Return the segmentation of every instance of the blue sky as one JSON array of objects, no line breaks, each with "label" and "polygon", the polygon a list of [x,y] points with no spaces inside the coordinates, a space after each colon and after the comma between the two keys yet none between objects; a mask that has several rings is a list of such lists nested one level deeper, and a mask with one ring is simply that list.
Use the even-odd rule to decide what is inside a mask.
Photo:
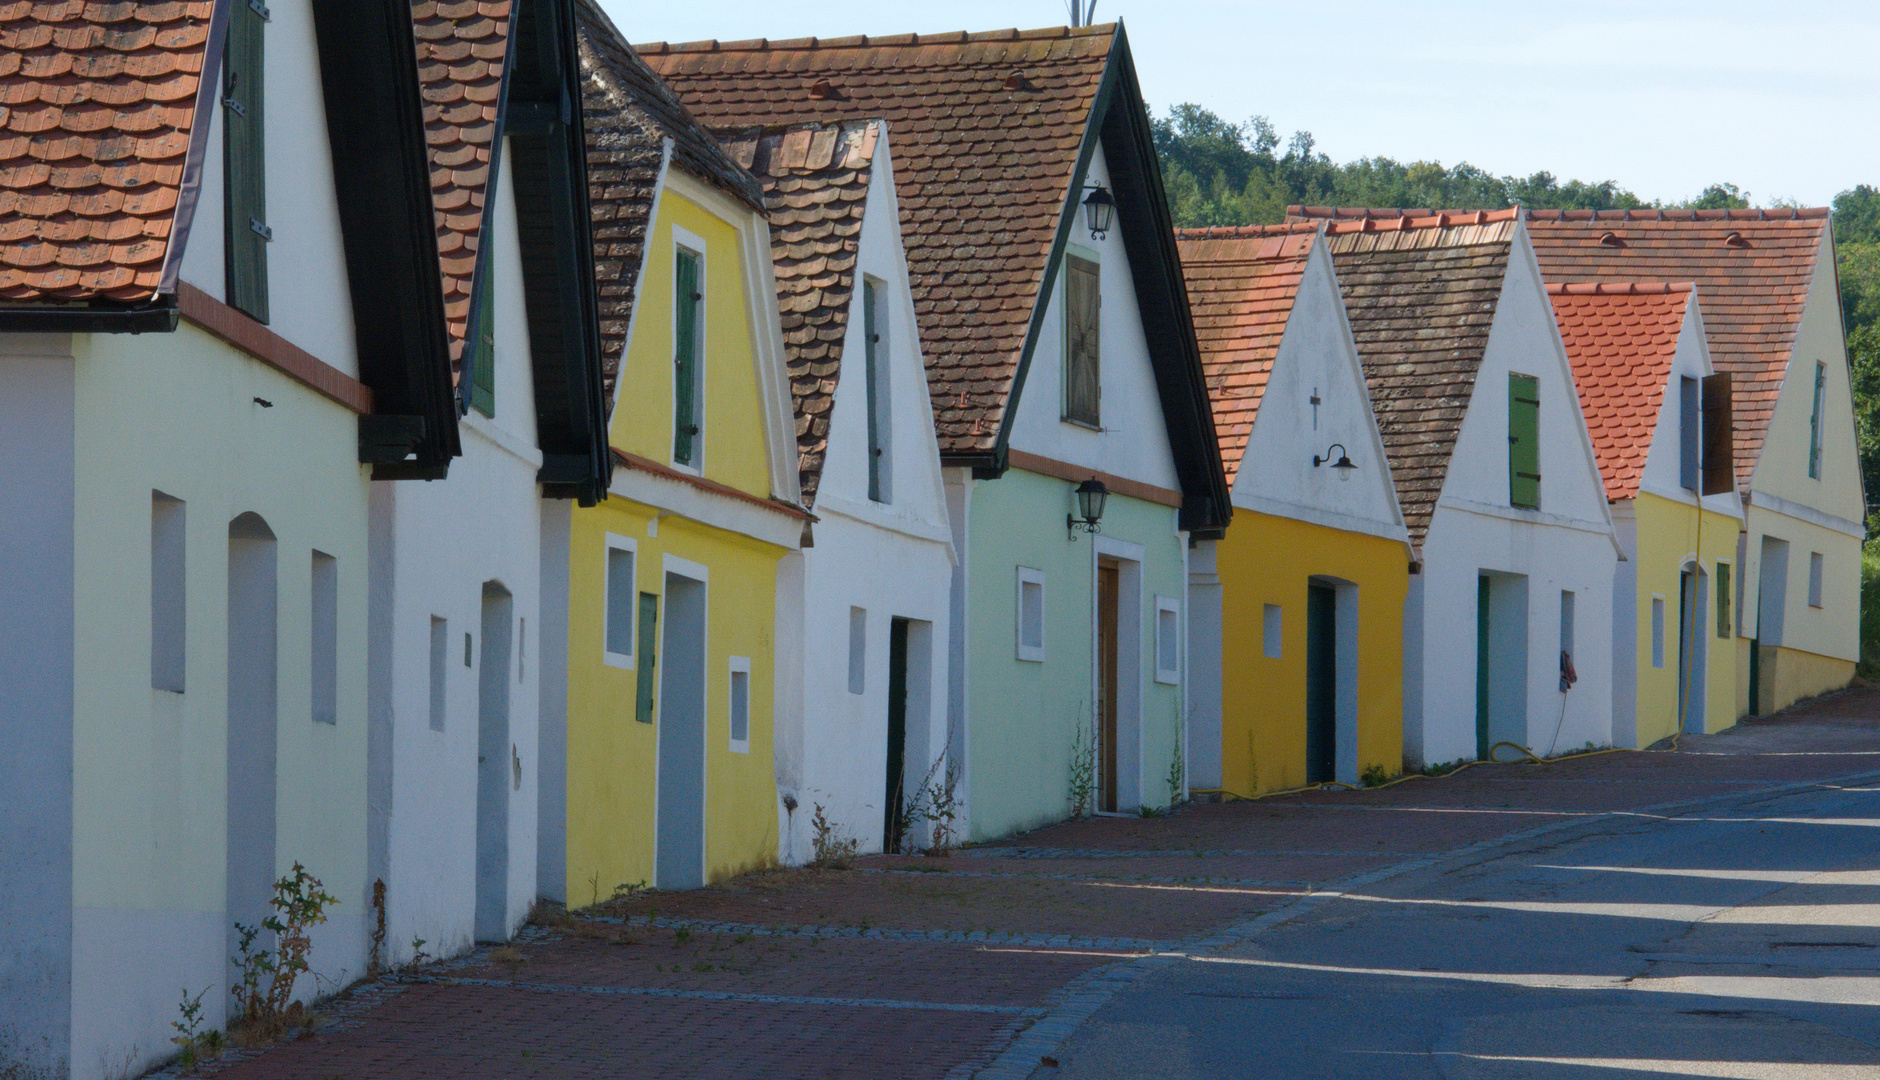
[{"label": "blue sky", "polygon": [[[1194,101],[1232,119],[1266,114],[1284,135],[1305,128],[1336,161],[1379,154],[1404,160],[1467,161],[1501,175],[1550,170],[1562,179],[1615,180],[1648,200],[1689,198],[1711,182],[1732,181],[1761,204],[1775,197],[1816,206],[1856,183],[1880,184],[1880,3],[1822,0],[1782,3],[1735,0],[1581,0],[1573,3],[1491,0],[1240,2],[1229,0],[1098,0],[1097,21],[1125,20],[1145,93],[1158,115],[1173,102]],[[929,32],[1059,25],[1068,18],[1062,0],[955,0],[931,5],[879,0],[706,0],[656,4],[601,1],[631,41]]]}]

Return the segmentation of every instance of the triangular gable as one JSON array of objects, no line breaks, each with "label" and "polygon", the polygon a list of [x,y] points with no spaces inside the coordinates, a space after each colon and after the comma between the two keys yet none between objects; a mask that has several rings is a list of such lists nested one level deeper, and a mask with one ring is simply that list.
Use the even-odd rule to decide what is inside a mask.
[{"label": "triangular gable", "polygon": [[[1414,559],[1398,502],[1388,458],[1377,429],[1366,378],[1352,335],[1329,253],[1316,224],[1184,230],[1179,234],[1225,460],[1233,460],[1233,502],[1238,508],[1401,541]],[[1347,456],[1356,467],[1342,476],[1329,466]]]},{"label": "triangular gable", "polygon": [[1445,483],[1451,455],[1468,409],[1505,278],[1518,224],[1515,210],[1496,213],[1398,220],[1394,223],[1335,223],[1328,228],[1328,242],[1355,341],[1365,368],[1379,433],[1389,454],[1401,510],[1413,544],[1420,549]]},{"label": "triangular gable", "polygon": [[995,476],[1002,468],[1025,372],[1045,316],[1063,247],[1082,211],[1084,171],[1101,143],[1116,187],[1117,213],[1153,354],[1166,426],[1184,488],[1183,528],[1208,530],[1225,524],[1228,503],[1149,124],[1121,25],[987,33],[647,45],[641,51],[692,110],[716,125],[739,126],[882,117],[900,134],[897,175],[910,274],[914,281],[937,430],[944,459]]},{"label": "triangular gable", "polygon": [[1667,388],[1677,356],[1693,289],[1689,283],[1612,283],[1583,285],[1548,284],[1548,288],[1609,501],[1636,497],[1660,424]]}]

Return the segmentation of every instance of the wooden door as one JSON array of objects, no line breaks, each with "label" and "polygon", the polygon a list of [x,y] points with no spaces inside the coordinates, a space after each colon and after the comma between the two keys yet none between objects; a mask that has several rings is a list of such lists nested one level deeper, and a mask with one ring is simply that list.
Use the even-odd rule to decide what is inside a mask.
[{"label": "wooden door", "polygon": [[1098,749],[1099,809],[1115,813],[1118,805],[1117,746],[1118,646],[1119,642],[1120,568],[1114,561],[1103,560],[1098,567]]},{"label": "wooden door", "polygon": [[896,853],[901,851],[905,781],[905,761],[908,667],[908,620],[896,618],[891,621],[889,657],[886,772],[885,782],[883,852]]},{"label": "wooden door", "polygon": [[1490,709],[1490,647],[1492,584],[1490,576],[1480,575],[1478,579],[1476,702],[1476,743],[1478,760],[1487,759],[1489,754]]}]

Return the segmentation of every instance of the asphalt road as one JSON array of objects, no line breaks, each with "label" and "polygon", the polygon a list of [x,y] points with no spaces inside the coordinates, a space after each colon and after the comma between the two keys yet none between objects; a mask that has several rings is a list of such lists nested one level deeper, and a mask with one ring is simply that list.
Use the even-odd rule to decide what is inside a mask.
[{"label": "asphalt road", "polygon": [[1744,799],[1675,817],[1617,816],[1592,826],[1438,864],[1310,902],[1291,919],[1220,952],[1165,959],[1100,1008],[1034,1077],[1093,1078],[1534,1078],[1538,1080],[1711,1077],[1735,1080],[1880,1080],[1880,786],[1871,784]]}]

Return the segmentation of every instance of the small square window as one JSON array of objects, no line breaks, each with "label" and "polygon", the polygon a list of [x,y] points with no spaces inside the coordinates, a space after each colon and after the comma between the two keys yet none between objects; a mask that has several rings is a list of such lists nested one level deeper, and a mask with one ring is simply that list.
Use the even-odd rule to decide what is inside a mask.
[{"label": "small square window", "polygon": [[632,668],[634,664],[635,568],[637,546],[634,539],[608,534],[606,538],[604,579],[604,663],[610,666]]},{"label": "small square window", "polygon": [[1270,659],[1280,659],[1282,654],[1282,605],[1270,604],[1263,605],[1263,657]]},{"label": "small square window", "polygon": [[1017,601],[1016,620],[1017,660],[1042,663],[1045,659],[1045,575],[1040,571],[1022,566],[1017,568]]},{"label": "small square window", "polygon": [[734,656],[730,658],[728,697],[729,705],[729,735],[731,752],[748,753],[750,748],[750,658]]},{"label": "small square window", "polygon": [[1179,682],[1181,673],[1180,654],[1181,641],[1180,628],[1180,604],[1176,599],[1157,595],[1156,600],[1156,669],[1155,680],[1159,683],[1174,684]]}]

